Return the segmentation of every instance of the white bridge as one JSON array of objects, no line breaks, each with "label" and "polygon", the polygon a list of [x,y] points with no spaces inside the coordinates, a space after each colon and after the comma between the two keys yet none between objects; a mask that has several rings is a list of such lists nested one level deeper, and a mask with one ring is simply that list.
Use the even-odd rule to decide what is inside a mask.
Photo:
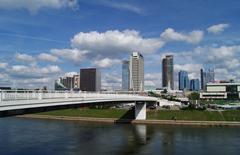
[{"label": "white bridge", "polygon": [[83,105],[87,106],[88,105],[96,105],[104,103],[108,104],[109,103],[135,103],[135,119],[140,120],[146,119],[146,102],[158,102],[158,99],[154,97],[143,96],[136,94],[123,94],[109,93],[105,92],[101,93],[80,92],[74,92],[52,91],[46,91],[24,90],[20,91],[6,90],[0,90],[0,116],[19,114],[19,110],[23,115],[26,111],[28,114],[30,110],[42,108],[61,107],[67,107]]}]

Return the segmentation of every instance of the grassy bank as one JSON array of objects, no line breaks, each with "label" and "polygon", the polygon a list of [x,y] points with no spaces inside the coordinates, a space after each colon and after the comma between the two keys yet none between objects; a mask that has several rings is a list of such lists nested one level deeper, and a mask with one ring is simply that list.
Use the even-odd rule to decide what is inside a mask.
[{"label": "grassy bank", "polygon": [[[147,119],[152,120],[174,120],[172,119],[181,120],[203,121],[240,121],[240,111],[232,110],[219,112],[217,111],[207,111],[185,110],[181,110],[177,111],[171,110],[165,110],[157,111],[153,110],[147,112]],[[134,117],[134,113],[123,109],[67,109],[65,110],[59,110],[40,113],[37,113],[41,115],[61,116],[82,117],[104,118],[123,118],[125,119]]]},{"label": "grassy bank", "polygon": [[206,111],[188,110],[182,110],[176,111],[170,110],[172,111],[165,110],[161,110],[163,111],[151,111],[147,113],[147,115],[148,119],[165,120],[170,120],[174,119],[179,120],[186,120],[203,121],[240,121],[240,111],[233,110],[225,111]]},{"label": "grassy bank", "polygon": [[80,117],[85,117],[108,118],[120,118],[126,114],[127,112],[127,110],[121,109],[89,109],[86,108],[82,109],[70,109],[60,110],[45,112],[39,113],[37,114],[44,115],[59,116],[63,116]]}]

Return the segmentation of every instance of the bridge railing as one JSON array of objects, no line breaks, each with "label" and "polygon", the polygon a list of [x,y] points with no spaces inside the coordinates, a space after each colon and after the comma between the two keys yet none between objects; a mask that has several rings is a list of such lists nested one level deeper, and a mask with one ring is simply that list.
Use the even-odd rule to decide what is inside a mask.
[{"label": "bridge railing", "polygon": [[133,96],[136,96],[134,97],[141,96],[143,95],[135,94],[126,94],[115,92],[94,92],[74,91],[62,91],[36,90],[0,90],[0,102],[2,101],[6,101],[25,100],[34,100],[53,99],[58,99],[63,98],[61,99],[67,98],[65,99],[72,98],[80,98],[84,99],[99,98],[106,98],[104,97],[111,98],[127,97],[135,95]]}]

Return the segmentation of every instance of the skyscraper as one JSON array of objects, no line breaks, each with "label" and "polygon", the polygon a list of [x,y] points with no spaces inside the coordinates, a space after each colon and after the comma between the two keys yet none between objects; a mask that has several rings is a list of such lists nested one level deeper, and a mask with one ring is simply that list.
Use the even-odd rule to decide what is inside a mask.
[{"label": "skyscraper", "polygon": [[206,90],[206,84],[210,82],[214,82],[215,80],[215,76],[214,69],[209,69],[206,71],[205,72],[202,68],[200,71],[201,79],[201,88],[202,90]]},{"label": "skyscraper", "polygon": [[73,76],[74,80],[74,84],[73,88],[76,89],[80,89],[80,75],[78,74],[79,75],[75,75]]},{"label": "skyscraper", "polygon": [[174,72],[173,59],[173,55],[167,55],[165,56],[167,57],[163,58],[162,63],[162,86],[165,87],[166,87],[173,90],[174,88]]},{"label": "skyscraper", "polygon": [[199,79],[191,79],[190,82],[190,90],[193,91],[199,91],[200,90],[199,85],[200,84]]},{"label": "skyscraper", "polygon": [[144,60],[143,56],[139,53],[137,52],[133,52],[130,58],[130,64],[129,62],[130,70],[130,89],[136,91],[143,91],[144,89]]},{"label": "skyscraper", "polygon": [[181,70],[178,75],[179,75],[179,79],[178,77],[179,83],[179,90],[189,89],[189,83],[188,72],[184,71]]},{"label": "skyscraper", "polygon": [[125,91],[129,90],[129,88],[130,82],[129,81],[130,77],[129,73],[130,75],[129,71],[130,73],[129,68],[129,61],[128,60],[124,60],[122,63],[122,90],[127,90]]},{"label": "skyscraper", "polygon": [[80,90],[85,91],[100,91],[101,89],[101,74],[99,70],[95,68],[88,68],[84,69],[81,69],[80,72]]}]

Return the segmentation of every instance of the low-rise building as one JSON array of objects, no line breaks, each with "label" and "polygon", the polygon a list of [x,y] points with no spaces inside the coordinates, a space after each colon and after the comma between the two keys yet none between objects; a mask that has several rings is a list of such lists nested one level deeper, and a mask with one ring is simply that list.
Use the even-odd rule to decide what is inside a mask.
[{"label": "low-rise building", "polygon": [[203,99],[228,99],[233,100],[240,99],[240,83],[208,83],[206,86],[206,91],[200,93],[200,98]]}]

